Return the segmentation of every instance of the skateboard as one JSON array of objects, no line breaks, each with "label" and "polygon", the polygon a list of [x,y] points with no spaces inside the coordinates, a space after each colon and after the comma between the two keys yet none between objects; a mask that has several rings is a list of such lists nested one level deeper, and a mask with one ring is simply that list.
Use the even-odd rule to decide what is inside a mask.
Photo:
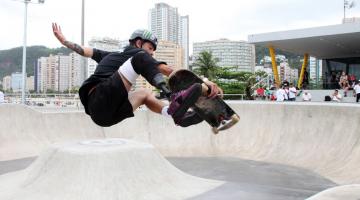
[{"label": "skateboard", "polygon": [[[233,109],[218,96],[214,98],[209,98],[205,96],[201,96],[191,108],[211,126],[214,134],[216,134],[224,130],[228,129],[237,123],[240,119],[239,115],[235,113]],[[195,83],[200,83],[200,84],[204,83],[202,79],[192,72],[188,70],[183,69],[174,72],[170,75],[169,80],[169,87],[172,92],[177,92],[186,89]]]}]

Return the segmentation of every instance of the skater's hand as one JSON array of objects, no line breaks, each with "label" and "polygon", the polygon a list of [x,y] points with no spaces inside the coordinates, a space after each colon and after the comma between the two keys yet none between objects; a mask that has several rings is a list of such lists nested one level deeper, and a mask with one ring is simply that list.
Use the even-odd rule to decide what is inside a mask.
[{"label": "skater's hand", "polygon": [[222,99],[223,95],[223,91],[220,87],[219,88],[217,84],[212,82],[208,80],[206,80],[204,81],[206,85],[210,88],[211,91],[209,95],[207,96],[210,98],[215,98],[218,94]]},{"label": "skater's hand", "polygon": [[61,27],[56,24],[58,23],[52,23],[52,26],[53,32],[56,38],[64,45],[64,43],[66,40],[65,36],[62,34]]}]

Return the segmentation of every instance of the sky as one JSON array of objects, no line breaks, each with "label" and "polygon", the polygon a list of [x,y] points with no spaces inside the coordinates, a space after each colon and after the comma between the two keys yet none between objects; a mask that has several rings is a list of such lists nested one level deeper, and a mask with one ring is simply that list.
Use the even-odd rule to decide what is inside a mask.
[{"label": "sky", "polygon": [[[190,45],[194,42],[200,42],[225,38],[232,40],[247,40],[248,35],[252,34],[288,30],[340,24],[343,17],[343,0],[234,0],[162,0],[134,0],[130,1],[112,0],[85,0],[85,46],[92,37],[110,37],[122,40],[127,40],[132,32],[139,28],[148,28],[148,12],[157,3],[163,2],[178,8],[179,15],[189,15],[190,27]],[[27,46],[42,45],[53,48],[62,46],[52,34],[51,23],[56,22],[60,25],[65,36],[68,40],[81,44],[81,0],[45,0],[45,4],[29,4],[28,9]],[[15,47],[22,46],[24,29],[24,3],[16,0],[0,0],[0,50],[9,49]],[[346,11],[346,17],[360,17],[360,0],[355,0],[356,6]],[[39,0],[31,0],[36,3]],[[189,51],[192,52],[192,44]]]}]

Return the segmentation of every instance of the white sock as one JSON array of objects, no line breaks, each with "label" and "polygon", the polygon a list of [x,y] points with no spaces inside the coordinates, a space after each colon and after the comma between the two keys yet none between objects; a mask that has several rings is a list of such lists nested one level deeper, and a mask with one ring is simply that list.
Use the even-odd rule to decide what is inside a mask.
[{"label": "white sock", "polygon": [[168,114],[168,110],[169,106],[164,106],[161,111],[161,114],[164,116],[170,117],[172,116]]}]

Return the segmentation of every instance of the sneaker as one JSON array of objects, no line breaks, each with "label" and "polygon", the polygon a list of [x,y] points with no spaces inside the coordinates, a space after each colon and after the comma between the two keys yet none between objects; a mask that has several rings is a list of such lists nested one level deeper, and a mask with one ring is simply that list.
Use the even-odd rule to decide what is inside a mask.
[{"label": "sneaker", "polygon": [[171,102],[169,106],[168,112],[169,116],[170,114],[174,120],[176,124],[181,121],[185,114],[191,106],[193,106],[198,99],[201,95],[202,89],[202,87],[200,83],[196,83],[187,89],[183,90],[182,90],[176,93],[172,94],[170,98]]},{"label": "sneaker", "polygon": [[199,116],[195,111],[190,110],[185,113],[183,117],[182,117],[176,121],[174,118],[175,124],[176,124],[182,127],[186,127],[197,124],[203,121],[204,119]]}]

